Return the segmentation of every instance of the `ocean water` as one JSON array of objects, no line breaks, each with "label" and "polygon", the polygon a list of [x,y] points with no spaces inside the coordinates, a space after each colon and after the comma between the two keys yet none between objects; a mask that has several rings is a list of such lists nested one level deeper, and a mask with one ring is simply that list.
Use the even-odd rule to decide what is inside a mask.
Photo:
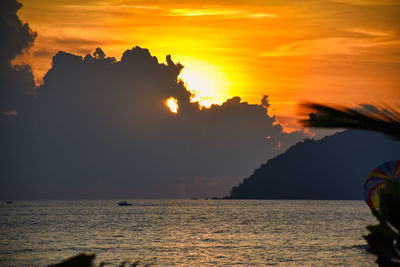
[{"label": "ocean water", "polygon": [[258,200],[131,200],[132,206],[118,206],[116,201],[17,201],[12,204],[0,203],[0,266],[45,266],[82,252],[96,253],[96,265],[103,261],[115,267],[124,260],[133,262],[137,260],[157,266],[333,266],[374,266],[375,257],[366,252],[366,243],[362,237],[366,232],[365,226],[376,222],[365,203],[361,201],[312,201]]}]

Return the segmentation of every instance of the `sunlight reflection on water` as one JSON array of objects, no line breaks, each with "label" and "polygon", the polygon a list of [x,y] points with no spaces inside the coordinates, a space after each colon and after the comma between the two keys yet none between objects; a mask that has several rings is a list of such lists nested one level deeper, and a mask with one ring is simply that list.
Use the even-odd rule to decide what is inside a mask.
[{"label": "sunlight reflection on water", "polygon": [[121,207],[114,201],[22,201],[11,204],[0,203],[0,266],[9,266],[48,265],[82,252],[92,252],[97,254],[96,263],[103,261],[116,265],[126,259],[133,261],[139,259],[160,266],[230,266],[234,265],[255,266],[275,265],[306,266],[374,266],[374,256],[367,254],[365,243],[361,235],[366,234],[365,226],[375,222],[366,205],[360,201],[296,201],[274,200],[132,200],[132,206]]}]

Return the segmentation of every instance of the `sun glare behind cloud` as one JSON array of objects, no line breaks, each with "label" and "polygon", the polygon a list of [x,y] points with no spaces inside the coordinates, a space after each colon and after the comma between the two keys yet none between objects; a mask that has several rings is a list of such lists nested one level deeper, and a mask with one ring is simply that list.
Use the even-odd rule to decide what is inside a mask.
[{"label": "sun glare behind cloud", "polygon": [[172,113],[178,113],[178,108],[179,108],[177,99],[173,98],[175,97],[171,97],[166,100],[166,104],[169,108]]},{"label": "sun glare behind cloud", "polygon": [[229,96],[231,84],[227,76],[223,71],[221,67],[211,64],[205,61],[197,60],[186,58],[184,62],[188,67],[184,67],[179,77],[184,81],[189,91],[193,93],[194,95],[191,100],[193,102],[198,102],[203,107],[209,108],[213,104],[222,104]]}]

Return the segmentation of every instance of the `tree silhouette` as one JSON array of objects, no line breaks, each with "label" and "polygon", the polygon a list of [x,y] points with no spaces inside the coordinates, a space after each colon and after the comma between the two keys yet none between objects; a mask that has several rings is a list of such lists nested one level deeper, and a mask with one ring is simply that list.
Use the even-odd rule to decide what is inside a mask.
[{"label": "tree silhouette", "polygon": [[309,117],[310,118],[301,120],[300,123],[305,127],[328,128],[344,128],[370,130],[381,132],[389,135],[394,138],[400,140],[400,113],[394,109],[389,107],[377,107],[370,105],[360,105],[356,108],[351,108],[340,106],[332,106],[315,103],[302,103],[301,106],[303,115],[308,113]]}]

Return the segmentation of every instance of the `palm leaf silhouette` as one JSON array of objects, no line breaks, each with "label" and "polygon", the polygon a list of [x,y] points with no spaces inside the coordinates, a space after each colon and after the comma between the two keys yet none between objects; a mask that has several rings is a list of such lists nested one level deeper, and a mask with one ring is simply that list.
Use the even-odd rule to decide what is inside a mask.
[{"label": "palm leaf silhouette", "polygon": [[300,123],[305,127],[330,128],[347,128],[369,130],[381,132],[399,140],[400,140],[400,113],[394,109],[389,107],[377,108],[371,105],[361,105],[357,108],[351,108],[340,106],[332,106],[315,103],[302,103],[301,105],[303,115],[309,114],[309,118],[301,120]]}]

